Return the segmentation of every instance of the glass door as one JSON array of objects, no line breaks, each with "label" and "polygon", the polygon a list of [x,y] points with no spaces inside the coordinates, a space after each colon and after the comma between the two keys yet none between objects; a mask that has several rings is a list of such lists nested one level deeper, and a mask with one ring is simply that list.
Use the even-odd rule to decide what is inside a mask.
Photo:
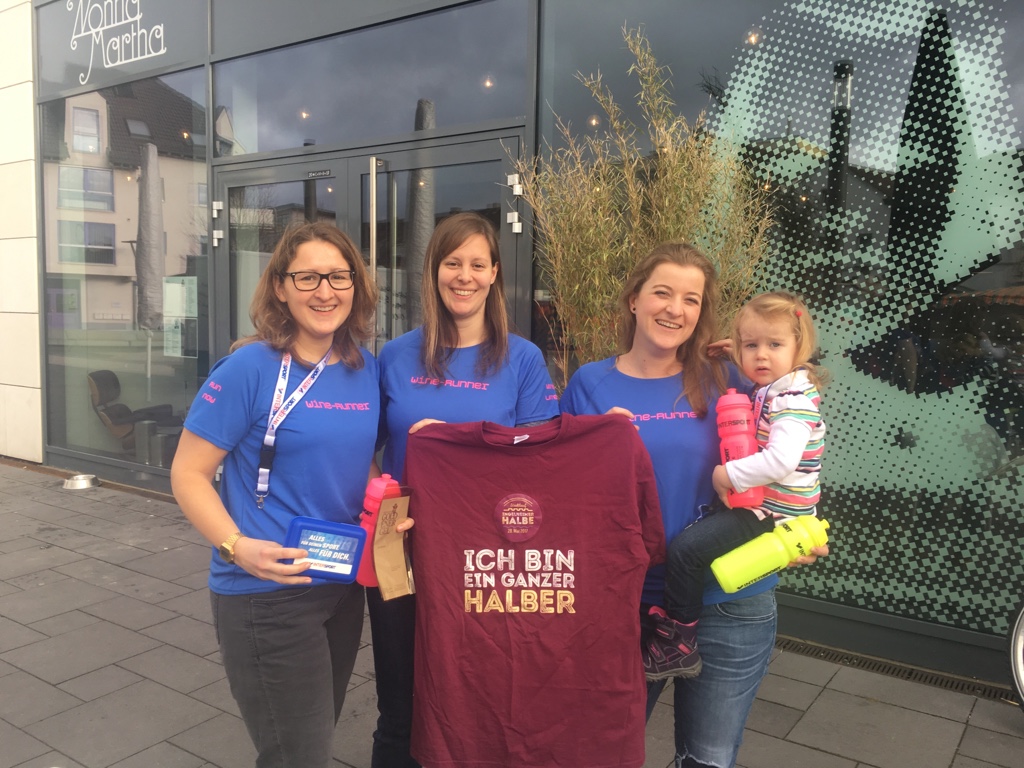
[{"label": "glass door", "polygon": [[[524,333],[529,333],[529,304],[518,306],[516,296],[529,296],[529,264],[519,265],[518,237],[512,230],[507,214],[518,210],[506,177],[512,172],[510,157],[518,153],[518,138],[508,138],[425,150],[414,150],[375,155],[352,161],[363,168],[351,181],[350,197],[360,199],[360,217],[358,223],[361,245],[373,265],[381,294],[377,327],[377,346],[418,326],[422,319],[419,294],[426,246],[437,221],[457,211],[475,211],[492,221],[499,234],[502,267],[516,326]],[[524,275],[527,281],[522,287],[518,284]],[[524,248],[524,258],[529,260],[529,251]]]},{"label": "glass door", "polygon": [[247,308],[257,282],[286,226],[297,221],[325,220],[334,223],[354,237],[377,280],[381,295],[377,316],[377,335],[370,347],[374,350],[388,340],[417,326],[420,321],[419,294],[424,251],[437,220],[460,210],[475,210],[490,219],[498,230],[502,265],[513,321],[520,332],[529,335],[531,285],[530,252],[513,231],[508,214],[518,212],[518,201],[507,181],[521,144],[518,135],[491,139],[360,155],[325,155],[318,160],[216,168],[217,216],[212,227],[215,237],[213,334],[214,358],[225,355],[232,341],[253,331]]},{"label": "glass door", "polygon": [[218,258],[214,265],[215,283],[218,287],[215,305],[214,345],[219,357],[226,353],[232,342],[254,332],[249,315],[249,304],[259,278],[269,261],[279,239],[290,224],[306,221],[324,221],[339,225],[339,207],[344,201],[344,182],[347,166],[345,159],[326,159],[316,161],[222,171],[218,173],[217,218],[213,224],[215,252]]}]

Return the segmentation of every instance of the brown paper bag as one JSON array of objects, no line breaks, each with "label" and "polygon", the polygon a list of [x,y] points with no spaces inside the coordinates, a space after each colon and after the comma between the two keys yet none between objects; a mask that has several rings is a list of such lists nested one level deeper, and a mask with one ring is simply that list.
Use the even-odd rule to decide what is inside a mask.
[{"label": "brown paper bag", "polygon": [[406,533],[395,532],[395,525],[408,516],[409,495],[405,495],[397,498],[387,498],[382,500],[372,544],[375,569],[382,597],[385,601],[415,593],[415,588],[406,546]]}]

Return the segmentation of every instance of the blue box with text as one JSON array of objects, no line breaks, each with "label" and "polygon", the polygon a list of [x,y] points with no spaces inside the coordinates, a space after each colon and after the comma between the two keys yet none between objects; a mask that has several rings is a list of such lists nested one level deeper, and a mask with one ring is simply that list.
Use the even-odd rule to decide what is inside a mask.
[{"label": "blue box with text", "polygon": [[309,562],[311,567],[304,573],[315,578],[323,578],[348,584],[355,580],[366,539],[366,531],[360,526],[300,516],[291,520],[285,541],[285,547],[297,547],[307,550],[309,557],[293,562],[300,563]]}]

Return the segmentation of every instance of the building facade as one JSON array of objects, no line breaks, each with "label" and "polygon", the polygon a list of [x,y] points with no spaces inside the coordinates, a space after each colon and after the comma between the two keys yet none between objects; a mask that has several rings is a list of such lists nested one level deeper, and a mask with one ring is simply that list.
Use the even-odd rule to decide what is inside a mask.
[{"label": "building facade", "polygon": [[382,285],[377,345],[415,325],[423,247],[437,219],[455,210],[478,210],[498,225],[513,322],[543,345],[545,292],[535,280],[528,212],[515,190],[513,160],[559,144],[559,120],[579,131],[602,130],[603,116],[576,76],[599,72],[630,118],[640,124],[622,28],[642,28],[671,77],[678,110],[690,119],[706,111],[709,129],[738,147],[778,209],[774,246],[764,282],[802,292],[820,324],[822,361],[833,375],[822,406],[830,431],[820,512],[831,521],[836,552],[814,568],[794,570],[782,580],[783,629],[807,639],[995,680],[1009,613],[1024,594],[1024,411],[1024,174],[1019,123],[1024,101],[1024,10],[1009,0],[727,0],[723,2],[526,0],[250,3],[246,0],[0,0],[0,113],[6,116],[0,155],[0,356],[0,455],[83,471],[142,487],[164,489],[183,416],[213,362],[250,329],[247,301],[279,235],[291,220],[334,221],[357,240]]}]

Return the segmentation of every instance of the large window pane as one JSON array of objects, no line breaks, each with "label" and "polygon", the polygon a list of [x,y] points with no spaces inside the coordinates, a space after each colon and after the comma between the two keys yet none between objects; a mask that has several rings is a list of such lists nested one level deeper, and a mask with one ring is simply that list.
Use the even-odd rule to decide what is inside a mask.
[{"label": "large window pane", "polygon": [[[524,122],[528,107],[527,29],[529,6],[528,0],[490,0],[214,65],[214,90],[217,157],[317,145],[327,145],[406,134],[422,128],[442,128],[499,119],[509,122]],[[429,117],[416,117],[425,99]]]},{"label": "large window pane", "polygon": [[[833,373],[821,405],[828,427],[820,513],[831,521],[836,553],[812,568],[790,569],[783,577],[784,590],[834,603],[997,635],[1005,633],[1009,611],[1024,591],[1020,536],[1024,523],[1024,175],[1019,118],[1024,91],[1024,6],[1014,2],[877,3],[864,0],[828,4],[759,0],[708,4],[637,0],[627,9],[578,0],[543,3],[541,101],[580,132],[602,129],[604,117],[574,74],[600,72],[630,119],[642,125],[620,27],[644,25],[659,63],[670,68],[675,100],[690,119],[707,108],[711,132],[734,143],[772,194],[777,220],[765,287],[795,290],[807,297],[818,325],[823,365]],[[542,108],[543,139],[559,145],[551,112]]]},{"label": "large window pane", "polygon": [[206,168],[205,135],[204,77],[201,69],[117,86],[41,105],[41,121],[46,257],[47,400],[50,445],[156,466],[168,466],[181,431],[182,417],[207,366],[205,318],[207,314],[206,268]]}]

